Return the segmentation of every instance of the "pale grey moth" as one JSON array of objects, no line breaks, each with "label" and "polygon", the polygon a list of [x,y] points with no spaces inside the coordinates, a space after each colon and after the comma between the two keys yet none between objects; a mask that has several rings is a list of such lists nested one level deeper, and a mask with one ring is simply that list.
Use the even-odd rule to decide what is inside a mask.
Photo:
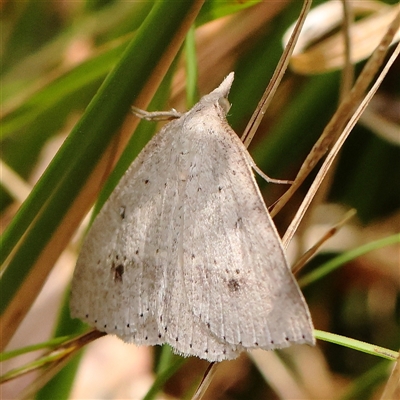
[{"label": "pale grey moth", "polygon": [[278,234],[265,205],[252,171],[252,160],[246,148],[225,120],[229,105],[227,97],[234,78],[232,72],[218,88],[202,98],[192,109],[165,125],[146,146],[128,169],[96,218],[85,240],[74,272],[70,305],[72,316],[80,318],[97,329],[138,345],[154,345],[167,343],[178,353],[185,356],[194,355],[212,362],[235,358],[243,351],[258,348],[269,350],[303,343],[314,344],[313,329],[309,310],[288,265]]}]

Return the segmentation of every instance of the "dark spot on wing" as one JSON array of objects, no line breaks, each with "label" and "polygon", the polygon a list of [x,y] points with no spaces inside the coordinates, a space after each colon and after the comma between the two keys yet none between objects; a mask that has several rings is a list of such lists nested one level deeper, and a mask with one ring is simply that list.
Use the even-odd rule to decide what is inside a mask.
[{"label": "dark spot on wing", "polygon": [[113,273],[113,281],[116,282],[122,283],[123,282],[124,266],[123,264],[119,264],[117,267],[113,262],[111,269]]},{"label": "dark spot on wing", "polygon": [[149,180],[147,179],[143,181],[145,182],[143,183],[148,184],[149,182]]},{"label": "dark spot on wing", "polygon": [[240,285],[238,281],[235,279],[230,279],[228,283],[228,287],[231,292],[235,292],[239,290],[240,289]]}]

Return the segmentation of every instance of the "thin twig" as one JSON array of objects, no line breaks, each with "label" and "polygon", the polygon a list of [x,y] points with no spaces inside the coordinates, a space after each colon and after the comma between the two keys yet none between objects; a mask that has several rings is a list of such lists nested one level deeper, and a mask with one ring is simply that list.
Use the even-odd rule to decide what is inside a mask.
[{"label": "thin twig", "polygon": [[271,101],[284,75],[303,25],[309,10],[311,6],[312,0],[304,0],[303,7],[300,13],[298,20],[289,40],[280,59],[273,75],[258,105],[246,127],[241,139],[245,146],[248,147],[252,140]]},{"label": "thin twig", "polygon": [[324,130],[321,136],[308,155],[301,168],[293,184],[288,190],[280,199],[272,211],[271,216],[276,215],[283,207],[304,181],[316,164],[327,152],[337,132],[342,130],[345,123],[353,113],[354,108],[362,99],[367,89],[383,62],[388,51],[390,45],[397,31],[400,20],[400,12],[391,24],[387,32],[381,41],[380,44],[369,59],[351,91],[340,105],[338,109]]},{"label": "thin twig", "polygon": [[211,381],[215,374],[217,365],[216,363],[211,363],[207,369],[204,375],[203,379],[200,384],[192,398],[192,400],[199,400],[203,397],[211,382]]},{"label": "thin twig", "polygon": [[398,45],[387,63],[373,86],[361,103],[346,126],[339,138],[329,153],[316,177],[311,186],[306,196],[298,210],[291,224],[287,230],[282,240],[285,248],[292,238],[298,226],[310,204],[317,190],[335,159],[344,142],[357,122],[373,96],[376,92],[387,73],[390,67],[394,62],[400,52],[400,45]]}]

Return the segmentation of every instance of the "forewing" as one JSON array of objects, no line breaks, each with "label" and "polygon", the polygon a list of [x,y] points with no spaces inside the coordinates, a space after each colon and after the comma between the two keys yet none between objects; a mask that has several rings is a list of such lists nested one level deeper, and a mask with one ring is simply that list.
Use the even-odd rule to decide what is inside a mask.
[{"label": "forewing", "polygon": [[71,314],[86,321],[100,330],[115,334],[127,341],[150,344],[163,343],[159,330],[159,319],[160,305],[165,297],[167,274],[164,261],[177,259],[176,229],[167,229],[171,224],[171,217],[178,202],[177,195],[177,181],[173,177],[174,159],[174,149],[173,142],[181,128],[182,120],[178,119],[167,125],[145,148],[126,172],[95,220],[82,247],[73,278],[71,298]]},{"label": "forewing", "polygon": [[72,317],[80,318],[101,331],[116,335],[127,342],[150,345],[168,343],[180,354],[193,355],[213,361],[238,357],[242,347],[224,342],[212,335],[189,307],[183,280],[183,254],[182,217],[184,209],[182,205],[182,172],[180,157],[187,143],[182,135],[183,120],[177,120],[165,127],[146,147],[127,171],[96,218],[82,247],[73,278],[70,303]]},{"label": "forewing", "polygon": [[249,349],[256,348],[272,349],[287,346],[291,343],[313,343],[312,324],[306,304],[288,267],[278,235],[265,206],[248,162],[249,155],[237,136],[227,124],[219,125],[224,128],[214,132],[215,124],[203,124],[201,129],[210,131],[199,136],[207,139],[195,142],[193,166],[186,188],[187,198],[197,200],[185,202],[184,221],[184,244],[185,288],[194,314],[199,317],[212,333],[220,340]]}]

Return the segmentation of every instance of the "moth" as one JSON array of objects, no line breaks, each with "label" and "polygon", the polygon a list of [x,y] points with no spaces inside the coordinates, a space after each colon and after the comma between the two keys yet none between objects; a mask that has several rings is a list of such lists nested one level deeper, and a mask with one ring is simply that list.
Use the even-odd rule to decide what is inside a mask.
[{"label": "moth", "polygon": [[230,106],[227,99],[234,77],[231,72],[219,87],[204,97],[186,113],[171,112],[175,119],[164,126],[145,147],[128,169],[96,218],[82,246],[73,277],[70,302],[71,314],[101,331],[118,336],[124,341],[141,345],[169,344],[175,352],[185,356],[196,356],[211,362],[236,358],[241,352],[258,348],[269,350],[286,347],[292,344],[314,344],[313,327],[308,307],[291,272],[278,235],[253,175],[251,155],[225,119]]}]

